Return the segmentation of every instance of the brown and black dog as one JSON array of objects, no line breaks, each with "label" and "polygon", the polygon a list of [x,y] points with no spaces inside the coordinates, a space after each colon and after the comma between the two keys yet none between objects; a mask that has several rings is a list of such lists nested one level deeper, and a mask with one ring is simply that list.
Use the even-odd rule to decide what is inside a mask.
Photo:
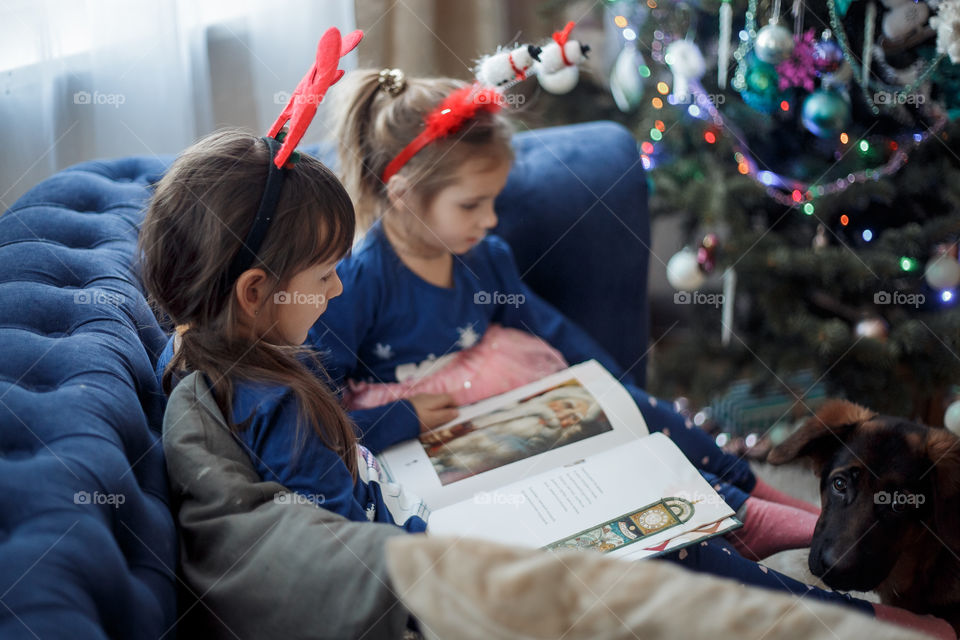
[{"label": "brown and black dog", "polygon": [[819,411],[769,454],[768,462],[778,465],[801,458],[811,463],[820,480],[822,512],[815,528],[808,563],[811,571],[836,590],[876,591],[884,603],[943,618],[960,633],[960,439],[945,429],[935,429],[895,417],[884,416],[847,401],[835,400],[827,402]]}]

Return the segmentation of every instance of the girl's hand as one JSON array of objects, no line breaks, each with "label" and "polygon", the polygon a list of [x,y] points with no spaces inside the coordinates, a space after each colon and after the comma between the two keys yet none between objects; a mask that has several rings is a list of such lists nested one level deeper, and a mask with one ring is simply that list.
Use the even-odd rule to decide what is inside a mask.
[{"label": "girl's hand", "polygon": [[429,430],[452,420],[458,416],[459,412],[451,394],[428,394],[424,393],[412,396],[408,398],[415,410],[420,421],[421,432]]}]

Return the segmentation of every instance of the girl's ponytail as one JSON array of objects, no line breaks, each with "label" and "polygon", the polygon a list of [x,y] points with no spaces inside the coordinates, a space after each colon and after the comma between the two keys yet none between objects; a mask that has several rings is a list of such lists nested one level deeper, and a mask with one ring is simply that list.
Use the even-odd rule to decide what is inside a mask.
[{"label": "girl's ponytail", "polygon": [[378,70],[366,69],[349,73],[340,83],[336,97],[331,97],[335,107],[333,124],[337,139],[337,148],[341,167],[340,178],[354,202],[359,227],[365,230],[374,220],[368,213],[378,210],[377,203],[381,192],[382,184],[372,165],[376,164],[377,154],[370,142],[377,137],[370,133],[379,110],[374,108],[374,103],[387,96],[381,95]]}]

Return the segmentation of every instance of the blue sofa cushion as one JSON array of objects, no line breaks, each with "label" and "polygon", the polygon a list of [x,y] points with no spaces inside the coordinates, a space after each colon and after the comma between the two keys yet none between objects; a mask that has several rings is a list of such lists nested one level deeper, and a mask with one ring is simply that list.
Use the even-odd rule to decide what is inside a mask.
[{"label": "blue sofa cushion", "polygon": [[646,175],[641,165],[637,143],[628,130],[613,122],[597,122],[527,131],[514,137],[516,160],[505,189],[495,203],[500,218],[495,233],[503,237],[512,248],[522,278],[534,290],[589,333],[613,356],[639,387],[645,385],[648,332],[647,281],[650,240]]},{"label": "blue sofa cushion", "polygon": [[23,196],[0,220],[0,502],[0,591],[5,608],[0,609],[0,637],[157,638],[171,627],[176,619],[175,589],[176,533],[170,510],[160,434],[164,402],[151,366],[166,338],[146,302],[131,264],[148,183],[166,167],[164,160],[129,159],[120,161],[84,163],[54,175]]}]

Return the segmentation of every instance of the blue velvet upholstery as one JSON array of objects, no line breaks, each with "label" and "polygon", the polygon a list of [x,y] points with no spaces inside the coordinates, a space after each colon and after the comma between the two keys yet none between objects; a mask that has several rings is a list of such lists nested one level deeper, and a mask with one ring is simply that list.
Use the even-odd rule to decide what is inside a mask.
[{"label": "blue velvet upholstery", "polygon": [[160,435],[164,400],[153,373],[153,363],[166,338],[146,303],[131,264],[149,178],[165,170],[163,160],[127,159],[109,162],[88,162],[60,172],[28,192],[0,219],[0,565],[0,638],[157,638],[172,626],[176,618],[175,592],[176,534],[170,510]]},{"label": "blue velvet upholstery", "polygon": [[[134,263],[135,241],[151,186],[173,158],[126,158],[83,163],[58,173],[24,195],[0,219],[0,605],[0,638],[169,638],[177,617],[175,571],[178,551],[159,436],[165,402],[152,370],[167,336],[145,301]],[[516,137],[517,164],[497,205],[502,218],[498,232],[510,242],[530,285],[587,329],[642,381],[647,334],[646,285],[648,230],[645,181],[632,136],[623,128],[608,122],[526,132]]]}]

